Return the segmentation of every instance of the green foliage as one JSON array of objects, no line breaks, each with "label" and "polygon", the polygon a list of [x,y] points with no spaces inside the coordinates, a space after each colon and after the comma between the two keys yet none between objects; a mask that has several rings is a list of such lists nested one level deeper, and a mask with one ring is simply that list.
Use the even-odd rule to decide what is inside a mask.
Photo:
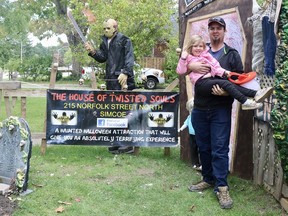
[{"label": "green foliage", "polygon": [[[87,56],[87,52],[84,50],[83,45],[67,18],[66,13],[67,7],[73,8],[73,14],[78,24],[85,35],[89,27],[90,30],[89,39],[95,41],[99,45],[100,37],[103,33],[102,24],[105,19],[112,18],[118,20],[119,26],[119,31],[125,34],[131,38],[134,48],[136,58],[138,59],[144,56],[150,55],[154,46],[158,40],[169,40],[172,36],[172,27],[171,16],[176,13],[175,0],[136,1],[130,0],[129,1],[125,0],[109,1],[103,0],[95,2],[94,0],[87,0],[86,3],[88,3],[91,10],[96,17],[96,23],[88,23],[87,18],[83,14],[84,5],[83,1],[75,0],[70,1],[60,0],[55,1],[55,5],[47,0],[38,1],[22,0],[20,4],[25,4],[26,10],[33,11],[36,15],[31,24],[31,29],[35,35],[43,37],[52,33],[61,34],[59,33],[64,33],[68,36],[69,44],[77,49],[75,50],[71,47],[74,53],[80,53],[76,56],[79,62],[80,61]],[[53,30],[51,32],[47,32],[48,28]]]},{"label": "green foliage", "polygon": [[75,5],[74,14],[80,24],[83,22],[90,28],[91,32],[88,36],[90,40],[92,40],[99,44],[101,35],[103,34],[102,24],[105,19],[109,18],[113,18],[118,21],[119,31],[130,37],[134,47],[134,53],[137,59],[151,54],[153,48],[158,40],[162,40],[164,39],[169,40],[171,37],[172,27],[171,16],[176,12],[174,8],[175,1],[171,0],[141,1],[129,1],[125,0],[111,1],[108,4],[107,1],[98,1],[96,5],[93,0],[86,1],[91,5],[89,7],[96,16],[96,22],[89,24],[83,18],[81,11],[83,8],[83,4],[76,0],[70,2],[70,4]]},{"label": "green foliage", "polygon": [[[71,53],[72,62],[74,73],[79,73],[81,66],[86,66],[91,65],[95,66],[96,62],[88,56],[82,42],[69,21],[66,14],[68,7],[72,9],[75,18],[83,33],[91,40],[95,42],[96,46],[100,44],[100,38],[103,34],[102,24],[105,19],[109,18],[113,18],[117,20],[119,25],[119,31],[130,37],[133,44],[136,61],[145,56],[150,56],[155,45],[159,41],[171,41],[171,39],[176,38],[175,32],[172,27],[172,16],[177,15],[176,0],[170,0],[141,1],[125,0],[110,1],[102,0],[98,1],[90,0],[86,1],[96,18],[95,23],[88,23],[87,17],[84,16],[82,11],[85,7],[83,1],[75,0],[70,1],[64,0],[56,0],[52,2],[48,0],[35,1],[27,0],[15,1],[12,3],[7,0],[1,0],[0,13],[0,18],[4,17],[4,25],[0,25],[0,37],[5,39],[0,41],[0,53],[0,67],[3,68],[9,61],[8,68],[15,68],[18,63],[11,63],[12,60],[20,58],[20,43],[26,46],[25,51],[27,50],[27,32],[32,32],[41,39],[50,36],[54,34],[58,35],[63,33],[67,35]],[[27,69],[30,74],[30,68],[22,65],[22,71]],[[170,56],[168,56],[167,66],[172,64]],[[32,72],[36,75],[40,72]],[[90,33],[86,34],[89,28]],[[168,72],[169,78],[172,77]],[[171,71],[169,67],[167,71]]]},{"label": "green foliage", "polygon": [[48,81],[50,76],[50,68],[52,64],[52,57],[50,56],[34,56],[28,59],[24,59],[23,62],[18,70],[23,76],[22,76],[24,80],[31,81]]},{"label": "green foliage", "polygon": [[[20,49],[25,46],[27,51],[29,46],[30,46],[29,42],[27,38],[28,34],[28,26],[30,19],[30,15],[27,11],[23,10],[22,6],[16,2],[12,2],[8,1],[0,0],[0,67],[3,68],[10,67],[7,69],[15,70],[19,61],[17,60],[21,58],[22,51],[24,51]],[[13,63],[14,59],[17,62]]]},{"label": "green foliage", "polygon": [[172,39],[169,43],[169,49],[166,51],[165,56],[165,64],[164,66],[165,70],[165,74],[166,82],[169,83],[170,83],[177,78],[178,78],[178,74],[176,72],[176,68],[178,63],[179,57],[177,53],[176,54],[176,49],[178,46],[178,40],[174,39]]},{"label": "green foliage", "polygon": [[279,26],[279,30],[281,38],[281,43],[278,47],[278,54],[279,60],[275,78],[275,93],[277,101],[271,113],[271,125],[273,129],[273,136],[279,150],[281,161],[282,166],[284,173],[284,178],[288,184],[288,117],[287,113],[288,101],[288,53],[287,49],[288,39],[288,0],[284,0],[282,3],[282,7],[280,13]]}]

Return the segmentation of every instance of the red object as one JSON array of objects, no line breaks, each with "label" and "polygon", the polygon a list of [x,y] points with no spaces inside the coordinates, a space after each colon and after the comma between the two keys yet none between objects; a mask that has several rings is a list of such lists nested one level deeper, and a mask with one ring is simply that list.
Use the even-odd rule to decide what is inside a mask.
[{"label": "red object", "polygon": [[256,77],[257,73],[253,71],[251,72],[249,72],[241,74],[234,72],[230,72],[229,81],[238,85],[240,85],[248,82],[252,80]]}]

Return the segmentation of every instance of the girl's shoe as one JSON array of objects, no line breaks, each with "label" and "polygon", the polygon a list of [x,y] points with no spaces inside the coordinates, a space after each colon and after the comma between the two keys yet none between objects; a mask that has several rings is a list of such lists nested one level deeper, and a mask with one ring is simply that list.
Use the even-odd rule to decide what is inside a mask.
[{"label": "girl's shoe", "polygon": [[251,99],[247,99],[243,105],[242,103],[242,110],[252,110],[261,108],[263,105],[262,103],[256,103],[256,101]]},{"label": "girl's shoe", "polygon": [[202,171],[202,166],[200,165],[196,166],[198,165],[194,165],[193,168],[197,171]]}]

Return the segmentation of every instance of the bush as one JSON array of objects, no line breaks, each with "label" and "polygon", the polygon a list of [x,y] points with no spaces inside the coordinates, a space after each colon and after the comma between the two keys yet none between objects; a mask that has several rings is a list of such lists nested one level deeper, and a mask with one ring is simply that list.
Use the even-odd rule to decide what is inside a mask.
[{"label": "bush", "polygon": [[[18,70],[22,76],[24,80],[29,81],[48,81],[50,76],[50,69],[52,62],[52,57],[50,56],[43,56],[41,57],[36,55],[32,57],[31,57],[28,59],[23,60],[23,61]],[[57,75],[58,76],[62,76],[61,74]],[[58,79],[61,77],[57,77]]]}]

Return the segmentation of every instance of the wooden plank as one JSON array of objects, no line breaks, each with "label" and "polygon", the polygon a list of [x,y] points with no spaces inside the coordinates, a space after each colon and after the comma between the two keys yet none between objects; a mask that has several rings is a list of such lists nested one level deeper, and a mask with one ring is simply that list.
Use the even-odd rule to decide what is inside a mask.
[{"label": "wooden plank", "polygon": [[254,184],[257,184],[257,180],[258,178],[257,173],[258,175],[258,168],[259,170],[258,166],[259,162],[258,153],[258,134],[259,120],[255,119],[254,123],[254,127],[253,142],[253,159],[254,163],[253,172],[253,180]]},{"label": "wooden plank", "polygon": [[45,155],[47,147],[47,143],[46,138],[42,138],[40,149],[41,155]]},{"label": "wooden plank", "polygon": [[47,90],[45,89],[27,89],[27,90],[22,89],[19,89],[15,90],[3,90],[3,96],[10,97],[23,97],[21,96],[30,97],[46,97],[47,93]]},{"label": "wooden plank", "polygon": [[[163,91],[166,92],[170,92],[179,84],[179,80],[177,77],[173,82],[168,85]],[[170,147],[164,147],[164,156],[169,156],[171,155],[170,151]]]},{"label": "wooden plank", "polygon": [[170,156],[171,154],[170,147],[164,147],[164,156]]},{"label": "wooden plank", "polygon": [[170,92],[179,84],[179,80],[177,77],[173,82],[168,85],[163,91],[164,92]]},{"label": "wooden plank", "polygon": [[137,155],[138,156],[140,152],[140,147],[136,146],[138,147],[134,147],[134,155]]},{"label": "wooden plank", "polygon": [[187,101],[191,99],[193,96],[194,98],[194,92],[192,91],[194,88],[194,87],[190,79],[189,75],[187,75],[185,76],[186,84],[186,89],[187,97]]},{"label": "wooden plank", "polygon": [[27,112],[26,101],[26,97],[21,97],[21,114],[22,118],[26,119],[26,112],[27,114],[26,110]]},{"label": "wooden plank", "polygon": [[280,201],[281,206],[285,209],[286,212],[288,212],[288,199],[286,198],[281,198]]},{"label": "wooden plank", "polygon": [[45,137],[45,132],[36,132],[31,134],[32,139],[43,139],[41,138]]},{"label": "wooden plank", "polygon": [[145,57],[140,60],[140,65],[143,67],[151,68],[155,68],[158,69],[163,70],[163,67],[165,62],[165,58],[157,57]]},{"label": "wooden plank", "polygon": [[[277,164],[276,171],[277,169],[277,174],[275,178],[275,182],[276,188],[274,193],[273,196],[279,201],[281,197],[283,184],[284,184],[284,176],[282,167],[280,162],[278,163]],[[280,155],[277,156],[280,158]],[[272,137],[271,135],[271,139],[273,139]],[[279,155],[279,152],[278,153]]]},{"label": "wooden plank", "polygon": [[284,183],[282,187],[282,195],[287,198],[288,198],[288,186]]},{"label": "wooden plank", "polygon": [[12,97],[12,102],[11,106],[12,104],[12,109],[14,109],[17,101],[17,97],[13,96]]},{"label": "wooden plank", "polygon": [[5,105],[6,111],[6,115],[7,117],[11,116],[11,107],[9,97],[4,96]]},{"label": "wooden plank", "polygon": [[49,89],[50,88],[52,89],[55,88],[56,79],[58,66],[58,63],[53,63],[51,70],[50,81]]},{"label": "wooden plank", "polygon": [[20,89],[21,87],[21,82],[19,81],[0,81],[0,89]]},{"label": "wooden plank", "polygon": [[272,185],[267,184],[267,183],[265,180],[263,183],[264,187],[269,193],[273,195],[274,198],[278,201],[280,200],[282,195],[283,179],[283,173],[282,168],[280,163],[276,163],[275,168],[276,171],[274,177],[274,184]]},{"label": "wooden plank", "polygon": [[92,70],[92,73],[90,75],[91,85],[92,89],[97,89],[97,85],[96,78],[94,70]]},{"label": "wooden plank", "polygon": [[266,138],[265,134],[267,134],[267,127],[265,128],[261,123],[261,128],[263,132],[263,139],[260,147],[260,151],[259,164],[257,178],[257,183],[258,185],[262,185],[263,181],[264,173],[265,170],[264,170],[266,155],[267,138]]},{"label": "wooden plank", "polygon": [[[268,156],[268,160],[267,167],[268,169],[266,182],[270,185],[274,185],[274,181],[275,175],[274,177],[275,171],[275,162],[276,160],[275,155],[278,155],[275,152],[275,145],[273,137],[273,133],[269,125],[270,124],[266,124],[266,125],[269,129],[269,133],[265,135],[268,136],[268,149],[269,147]],[[276,187],[278,186],[276,185],[275,185]]]},{"label": "wooden plank", "polygon": [[[57,64],[55,59],[52,61],[55,62],[52,67],[51,70],[50,82],[49,87],[50,89],[54,89],[55,88],[56,78],[58,67],[58,62]],[[40,150],[42,155],[45,155],[47,147],[47,141],[45,136],[45,138],[43,137],[41,141],[41,150]],[[46,133],[46,127],[47,117],[47,113],[46,111],[48,110],[45,110],[45,115],[43,131]],[[46,98],[46,94],[45,92],[45,96]]]}]

